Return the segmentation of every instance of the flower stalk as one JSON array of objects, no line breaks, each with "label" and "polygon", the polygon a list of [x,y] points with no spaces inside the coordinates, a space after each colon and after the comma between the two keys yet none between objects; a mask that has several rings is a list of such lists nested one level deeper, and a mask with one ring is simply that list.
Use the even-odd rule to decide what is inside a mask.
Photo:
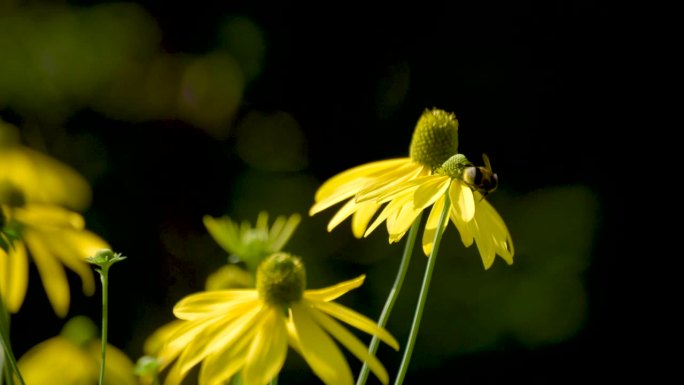
[{"label": "flower stalk", "polygon": [[95,269],[100,275],[102,286],[102,333],[101,340],[102,344],[101,351],[101,361],[99,379],[99,385],[103,385],[104,381],[106,356],[108,325],[108,276],[109,268],[115,263],[127,259],[119,253],[114,254],[111,250],[105,249],[97,252],[94,256],[87,258],[87,261],[92,264],[99,266],[100,267]]}]

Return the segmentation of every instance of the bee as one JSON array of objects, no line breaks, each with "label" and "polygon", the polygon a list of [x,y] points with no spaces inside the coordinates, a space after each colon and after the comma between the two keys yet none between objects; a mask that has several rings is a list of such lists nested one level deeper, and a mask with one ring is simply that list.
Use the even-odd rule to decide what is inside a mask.
[{"label": "bee", "polygon": [[482,155],[485,166],[476,166],[472,165],[465,168],[463,172],[463,180],[472,190],[480,192],[483,200],[486,195],[495,191],[498,185],[498,175],[492,171],[491,165],[487,154]]}]

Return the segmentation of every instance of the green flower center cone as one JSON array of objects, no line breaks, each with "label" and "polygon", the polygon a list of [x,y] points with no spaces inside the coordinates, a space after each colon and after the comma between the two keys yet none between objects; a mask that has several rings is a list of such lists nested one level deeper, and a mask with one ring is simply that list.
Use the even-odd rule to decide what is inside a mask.
[{"label": "green flower center cone", "polygon": [[417,122],[413,135],[410,147],[410,157],[417,162],[429,166],[434,170],[441,166],[445,161],[458,152],[458,121],[455,114],[438,109],[425,110]]},{"label": "green flower center cone", "polygon": [[274,253],[264,260],[259,266],[256,276],[256,287],[260,297],[267,303],[279,307],[287,307],[292,303],[301,300],[304,291],[306,286],[306,275],[304,265],[299,257],[294,256],[288,253]]}]

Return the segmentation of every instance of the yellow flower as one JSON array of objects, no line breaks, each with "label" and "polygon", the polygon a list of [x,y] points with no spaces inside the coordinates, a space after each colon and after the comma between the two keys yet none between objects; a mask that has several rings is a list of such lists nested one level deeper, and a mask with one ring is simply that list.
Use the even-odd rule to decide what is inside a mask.
[{"label": "yellow flower", "polygon": [[[470,186],[461,179],[465,169],[472,166],[462,154],[457,154],[451,158],[434,174],[403,183],[377,197],[378,203],[387,205],[363,235],[368,235],[385,220],[390,236],[390,241],[395,242],[401,239],[421,212],[432,205],[426,224],[422,241],[423,250],[426,256],[430,254],[440,215],[444,208],[447,193],[450,199],[449,217],[458,230],[465,246],[469,247],[475,240],[485,268],[491,267],[497,254],[509,264],[513,263],[514,249],[510,234],[502,218],[488,201],[484,199],[481,192],[472,190]],[[361,201],[368,198],[360,196]],[[448,222],[445,222],[443,232]]]},{"label": "yellow flower", "polygon": [[91,190],[89,185],[83,177],[70,167],[46,155],[19,144],[18,135],[15,127],[0,120],[0,203],[6,203],[11,190],[21,192],[23,201],[29,202],[62,205],[79,211],[85,209],[91,202]]},{"label": "yellow flower", "polygon": [[203,361],[198,375],[200,384],[217,385],[239,373],[245,385],[263,385],[278,375],[285,361],[288,344],[301,354],[317,376],[326,384],[353,384],[353,376],[345,357],[334,342],[334,338],[360,360],[368,362],[371,369],[384,384],[388,383],[389,377],[384,367],[376,357],[369,355],[367,348],[359,339],[341,325],[335,318],[378,337],[398,351],[398,343],[388,332],[366,317],[332,301],[363,283],[364,276],[322,289],[305,291],[305,272],[301,259],[286,253],[277,253],[263,260],[257,272],[257,288],[253,289],[209,291],[191,295],[178,302],[174,308],[174,315],[186,322],[172,332],[158,356],[163,369],[176,360],[165,380],[165,385],[180,384],[191,368]]},{"label": "yellow flower", "polygon": [[56,314],[61,317],[66,316],[69,307],[70,295],[67,276],[62,264],[78,274],[83,282],[83,290],[86,295],[93,295],[95,288],[94,278],[91,266],[85,260],[99,249],[110,249],[109,245],[100,237],[84,228],[84,219],[77,213],[56,206],[39,204],[28,204],[18,207],[1,204],[0,208],[5,219],[5,227],[10,228],[18,237],[6,251],[0,247],[0,292],[7,307],[10,312],[17,312],[22,305],[27,289],[29,273],[28,268],[28,254],[30,253],[39,273],[49,300]]},{"label": "yellow flower", "polygon": [[[94,337],[95,326],[83,317],[76,317],[67,323],[60,335],[44,341],[28,350],[18,361],[18,366],[26,385],[97,385],[99,376],[101,355],[101,341]],[[136,381],[133,372],[133,363],[122,351],[108,343],[105,370],[105,382],[109,385],[135,385]],[[74,336],[74,331],[80,335]],[[67,333],[63,332],[72,329]]]},{"label": "yellow flower", "polygon": [[214,240],[227,252],[234,258],[245,262],[253,273],[261,260],[270,254],[280,251],[291,237],[301,220],[300,215],[294,214],[287,218],[283,216],[277,217],[269,230],[268,223],[268,213],[261,211],[253,228],[248,221],[243,221],[240,225],[226,216],[216,218],[206,215],[202,218],[205,226]]},{"label": "yellow flower", "polygon": [[360,194],[368,198],[378,196],[400,184],[430,174],[450,156],[457,152],[458,142],[458,121],[454,115],[438,109],[424,111],[417,123],[413,134],[408,157],[391,159],[368,163],[345,171],[327,180],[316,192],[314,205],[310,209],[309,214],[313,215],[322,211],[343,201],[347,201],[332,218],[327,226],[329,232],[347,218],[352,215],[352,232],[358,238],[362,237],[371,219],[382,205],[370,199],[361,202],[356,199]]}]

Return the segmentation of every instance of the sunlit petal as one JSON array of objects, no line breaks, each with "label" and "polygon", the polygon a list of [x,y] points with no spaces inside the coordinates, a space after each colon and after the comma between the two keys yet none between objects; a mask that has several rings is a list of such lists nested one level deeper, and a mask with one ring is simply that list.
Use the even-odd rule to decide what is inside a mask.
[{"label": "sunlit petal", "polygon": [[258,385],[267,383],[279,373],[285,361],[287,350],[287,333],[284,316],[282,313],[274,309],[269,309],[264,316],[264,323],[255,336],[247,356],[246,364],[242,372],[242,377],[244,385]]},{"label": "sunlit petal", "polygon": [[320,326],[328,332],[359,359],[363,362],[367,362],[370,369],[378,378],[383,384],[387,384],[389,380],[388,374],[381,362],[373,355],[369,355],[368,348],[361,341],[332,318],[321,312],[312,311],[311,315]]},{"label": "sunlit petal", "polygon": [[[422,243],[422,248],[425,255],[429,256],[432,251],[433,246],[436,232],[439,222],[440,216],[444,208],[445,202],[445,197],[443,196],[436,201],[431,210],[427,220],[423,234]],[[442,228],[443,232],[446,228],[446,224],[449,222],[445,222],[445,224]]]},{"label": "sunlit petal", "polygon": [[314,301],[331,301],[362,285],[365,279],[365,275],[358,276],[359,277],[339,283],[335,285],[320,289],[310,290],[306,290],[304,293],[304,298]]},{"label": "sunlit petal", "polygon": [[377,335],[379,339],[387,344],[396,350],[399,350],[399,345],[395,338],[385,330],[379,327],[376,322],[361,314],[353,310],[333,302],[309,301],[310,305],[317,309],[322,311],[358,329],[372,335]]},{"label": "sunlit petal", "polygon": [[303,357],[317,376],[327,385],[349,385],[353,384],[353,377],[349,366],[344,356],[330,337],[312,319],[306,306],[299,304],[294,304],[291,308],[291,317]]},{"label": "sunlit petal", "polygon": [[16,313],[22,305],[27,291],[29,275],[28,258],[24,243],[20,240],[15,240],[8,256],[4,250],[0,249],[0,279],[1,291],[8,311],[12,313]]},{"label": "sunlit petal", "polygon": [[372,201],[365,202],[359,203],[356,206],[357,209],[352,218],[352,227],[353,235],[357,238],[362,238],[365,231],[369,223],[373,216],[382,205]]},{"label": "sunlit petal", "polygon": [[69,288],[67,278],[64,270],[55,257],[36,234],[28,228],[24,233],[24,239],[36,265],[48,298],[56,314],[60,317],[65,317],[68,310],[70,298]]},{"label": "sunlit petal", "polygon": [[258,295],[255,289],[236,289],[234,290],[207,291],[187,296],[180,300],[174,307],[173,311],[175,316],[181,319],[190,320],[218,313],[224,313],[234,307],[257,300]]},{"label": "sunlit petal", "polygon": [[452,204],[456,206],[463,222],[469,222],[475,214],[475,205],[473,197],[472,190],[455,179],[450,186],[449,194]]}]

